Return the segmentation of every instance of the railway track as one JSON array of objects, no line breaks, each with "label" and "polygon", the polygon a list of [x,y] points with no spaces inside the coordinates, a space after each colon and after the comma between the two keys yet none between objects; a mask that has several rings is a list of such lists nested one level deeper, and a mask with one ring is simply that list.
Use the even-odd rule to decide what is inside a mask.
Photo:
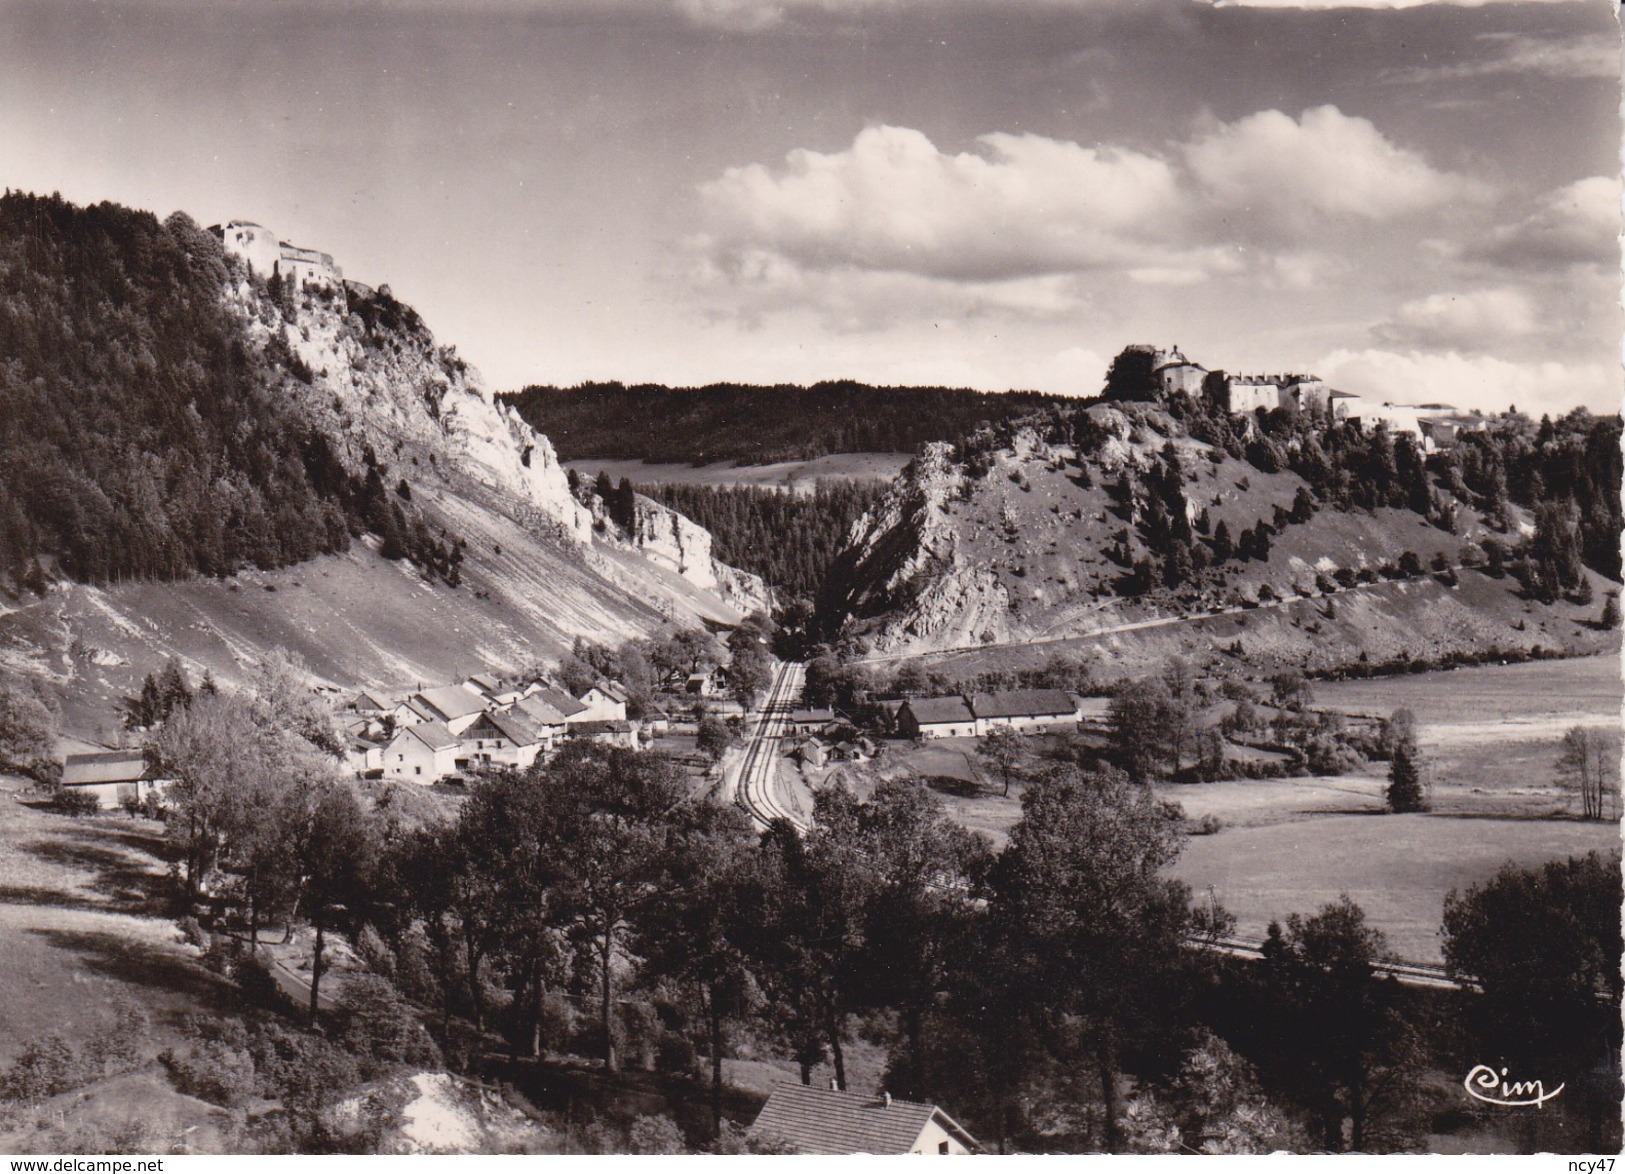
[{"label": "railway track", "polygon": [[777,764],[788,715],[801,693],[804,670],[799,662],[787,662],[779,665],[765,701],[751,728],[734,798],[760,828],[765,828],[775,820],[784,819],[805,833],[810,825],[780,799],[777,787]]}]

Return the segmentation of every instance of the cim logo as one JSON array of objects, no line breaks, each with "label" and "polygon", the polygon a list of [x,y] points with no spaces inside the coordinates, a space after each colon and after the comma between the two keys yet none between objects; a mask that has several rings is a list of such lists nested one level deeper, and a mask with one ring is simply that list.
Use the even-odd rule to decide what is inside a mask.
[{"label": "cim logo", "polygon": [[1469,1095],[1483,1102],[1506,1107],[1539,1107],[1558,1096],[1567,1084],[1561,1084],[1551,1091],[1545,1092],[1542,1081],[1507,1081],[1508,1069],[1502,1068],[1498,1071],[1487,1065],[1479,1064],[1470,1071],[1464,1081],[1464,1087]]}]

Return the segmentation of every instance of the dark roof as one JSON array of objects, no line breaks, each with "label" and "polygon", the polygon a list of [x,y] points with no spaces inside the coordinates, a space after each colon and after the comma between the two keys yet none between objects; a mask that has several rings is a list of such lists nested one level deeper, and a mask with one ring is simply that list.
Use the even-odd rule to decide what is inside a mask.
[{"label": "dark roof", "polygon": [[817,1155],[879,1154],[907,1154],[933,1119],[969,1149],[978,1149],[975,1139],[937,1106],[895,1099],[891,1100],[790,1082],[777,1083],[750,1130],[753,1135],[771,1137],[794,1147],[800,1154]]},{"label": "dark roof", "polygon": [[467,683],[472,684],[482,691],[488,693],[494,693],[500,689],[500,683],[494,676],[487,674],[475,674],[467,678]]},{"label": "dark roof", "polygon": [[788,715],[788,720],[795,723],[818,722],[831,722],[834,718],[833,710],[826,708],[797,709]]},{"label": "dark roof", "polygon": [[494,728],[497,732],[517,746],[535,745],[542,741],[542,734],[524,715],[510,711],[493,711],[487,713],[463,735],[465,740],[471,737],[478,738],[477,731],[486,726]]},{"label": "dark roof", "polygon": [[918,725],[974,722],[974,716],[966,698],[959,696],[920,698],[909,699],[904,705]]},{"label": "dark roof", "polygon": [[148,771],[144,753],[141,749],[67,755],[64,761],[62,783],[66,786],[135,781],[152,777]]},{"label": "dark roof", "polygon": [[1078,703],[1065,691],[1050,689],[1011,690],[994,694],[976,694],[972,700],[972,706],[977,718],[1002,717],[1025,717],[1072,714],[1078,711]]},{"label": "dark roof", "polygon": [[533,696],[521,699],[513,706],[535,722],[545,726],[564,725],[567,715],[548,702],[541,693]]}]

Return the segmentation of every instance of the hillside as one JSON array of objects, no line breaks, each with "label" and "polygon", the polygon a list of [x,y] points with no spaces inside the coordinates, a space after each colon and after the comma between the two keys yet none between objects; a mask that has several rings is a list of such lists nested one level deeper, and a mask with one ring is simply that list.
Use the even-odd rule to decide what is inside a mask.
[{"label": "hillside", "polygon": [[161,224],[147,213],[10,194],[0,201],[0,324],[9,359],[0,369],[6,412],[0,432],[0,655],[13,667],[44,671],[75,706],[126,691],[171,652],[229,682],[272,643],[303,649],[318,673],[337,684],[444,678],[480,665],[507,667],[560,656],[580,633],[602,641],[706,622],[729,623],[769,602],[761,579],[717,562],[706,530],[645,497],[617,524],[597,497],[574,494],[550,443],[492,397],[478,375],[388,291],[350,282],[270,279],[180,213]]},{"label": "hillside", "polygon": [[1066,424],[1018,424],[1001,437],[983,435],[957,447],[932,445],[903,473],[879,507],[854,527],[820,604],[825,624],[858,652],[889,657],[1078,640],[1112,662],[1233,649],[1256,660],[1316,667],[1493,648],[1591,652],[1615,637],[1595,630],[1604,594],[1619,585],[1579,562],[1580,526],[1568,517],[1561,584],[1546,592],[1539,582],[1543,538],[1529,509],[1504,499],[1492,504],[1456,479],[1459,496],[1447,484],[1460,459],[1423,465],[1407,444],[1389,445],[1390,486],[1359,472],[1372,439],[1335,432],[1323,440],[1338,453],[1317,484],[1293,469],[1302,452],[1265,453],[1241,444],[1259,463],[1195,436],[1212,422],[1187,423],[1153,402],[1081,406]]},{"label": "hillside", "polygon": [[985,422],[1008,420],[1066,401],[1060,397],[1024,392],[997,394],[937,387],[878,387],[850,381],[829,381],[807,387],[718,384],[697,388],[591,383],[569,388],[531,386],[502,396],[533,428],[552,437],[565,461],[635,460],[656,463],[767,465],[846,453],[913,453],[927,442],[956,440]]}]

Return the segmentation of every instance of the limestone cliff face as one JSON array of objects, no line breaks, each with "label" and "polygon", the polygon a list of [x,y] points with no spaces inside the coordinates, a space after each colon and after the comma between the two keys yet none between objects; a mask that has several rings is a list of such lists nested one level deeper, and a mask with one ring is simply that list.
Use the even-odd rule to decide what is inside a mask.
[{"label": "limestone cliff face", "polygon": [[497,402],[478,374],[450,348],[440,346],[415,312],[388,294],[350,281],[340,290],[308,289],[276,304],[242,271],[229,296],[246,318],[251,339],[295,373],[289,387],[328,434],[348,441],[347,457],[358,466],[369,449],[397,477],[475,496],[529,526],[544,529],[583,548],[582,557],[614,572],[614,580],[636,592],[624,566],[592,556],[594,543],[623,544],[702,591],[712,592],[740,611],[768,606],[768,593],[760,578],[720,564],[712,557],[710,532],[663,506],[640,498],[637,524],[624,535],[573,494],[554,447],[507,406]]},{"label": "limestone cliff face", "polygon": [[903,471],[880,506],[856,522],[831,578],[834,598],[827,601],[843,614],[858,618],[888,616],[891,620],[873,637],[874,650],[959,646],[1008,638],[1009,593],[988,569],[970,562],[950,510],[967,488],[966,474],[953,462],[951,445],[931,444]]}]

